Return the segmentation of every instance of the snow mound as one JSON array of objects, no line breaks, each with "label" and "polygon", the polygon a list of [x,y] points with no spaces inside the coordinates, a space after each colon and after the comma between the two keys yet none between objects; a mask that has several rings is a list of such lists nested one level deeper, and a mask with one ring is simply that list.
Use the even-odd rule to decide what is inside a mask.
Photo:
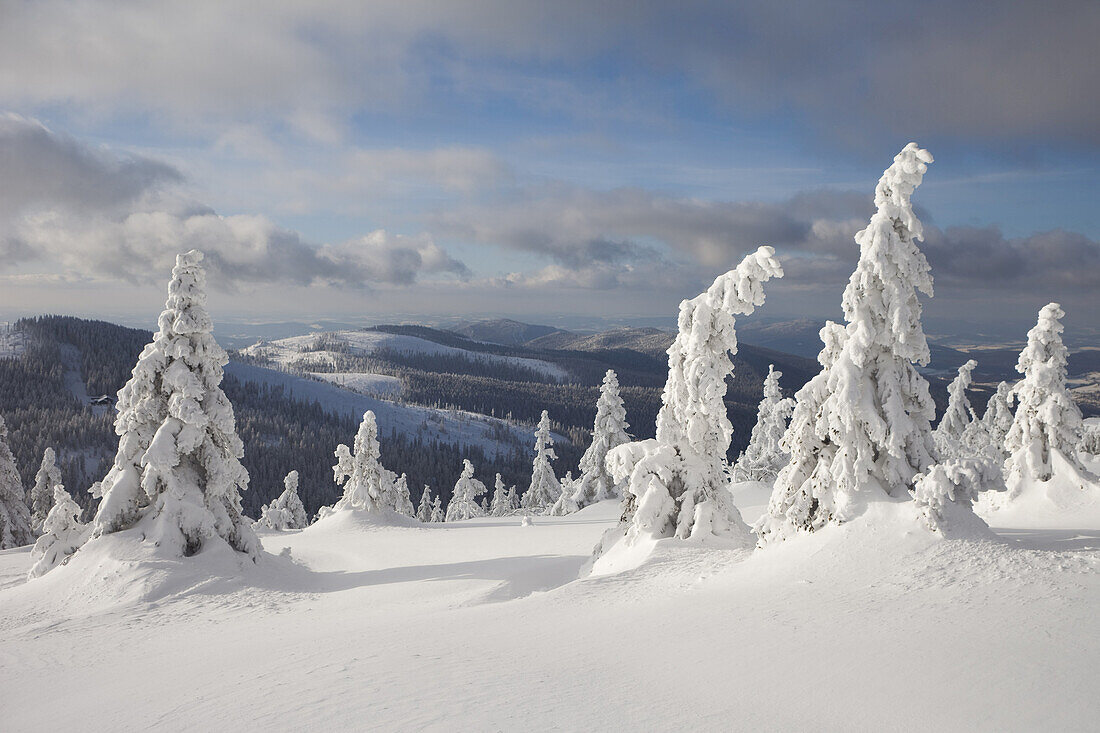
[{"label": "snow mound", "polygon": [[424,528],[428,526],[411,517],[400,514],[391,510],[381,510],[369,511],[361,509],[348,509],[335,512],[319,520],[302,532],[308,534],[362,532],[393,528]]},{"label": "snow mound", "polygon": [[69,618],[75,614],[90,616],[117,608],[144,604],[150,606],[196,594],[221,596],[243,591],[253,593],[258,589],[282,592],[299,591],[307,587],[308,570],[295,564],[289,556],[261,553],[253,560],[249,555],[235,551],[221,539],[212,541],[197,555],[182,557],[174,549],[145,540],[137,528],[93,538],[64,563],[47,574],[8,591],[9,617],[61,614]]},{"label": "snow mound", "polygon": [[1100,529],[1100,486],[1096,477],[1078,469],[1056,451],[1051,451],[1053,475],[1047,482],[1025,478],[1014,484],[1007,493],[995,494],[988,492],[982,494],[975,506],[975,511],[992,526],[1010,528],[1059,529]]}]

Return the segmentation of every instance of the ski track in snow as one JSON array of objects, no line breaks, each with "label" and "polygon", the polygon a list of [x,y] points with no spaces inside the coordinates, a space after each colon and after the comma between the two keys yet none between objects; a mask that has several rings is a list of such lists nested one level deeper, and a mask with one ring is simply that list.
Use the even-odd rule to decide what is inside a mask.
[{"label": "ski track in snow", "polygon": [[448,730],[1096,730],[1099,636],[1094,617],[1100,597],[1100,531],[1003,530],[1009,541],[937,541],[890,526],[842,543],[834,533],[750,554],[677,541],[662,541],[640,567],[616,575],[574,580],[602,532],[614,524],[619,507],[606,501],[565,518],[537,517],[529,528],[516,517],[419,526],[379,526],[363,515],[344,512],[301,532],[261,533],[268,554],[259,566],[208,578],[222,558],[192,557],[187,571],[150,581],[154,571],[124,565],[84,584],[65,577],[68,565],[29,585],[22,578],[30,563],[26,548],[0,552],[0,715],[6,729]]}]

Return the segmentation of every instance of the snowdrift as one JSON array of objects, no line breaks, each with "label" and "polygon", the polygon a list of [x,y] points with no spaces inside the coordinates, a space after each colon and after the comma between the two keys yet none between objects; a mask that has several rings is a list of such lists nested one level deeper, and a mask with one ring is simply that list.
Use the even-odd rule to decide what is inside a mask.
[{"label": "snowdrift", "polygon": [[1002,494],[984,493],[976,506],[976,510],[991,526],[1018,529],[1083,529],[1100,528],[1100,479],[1073,466],[1057,451],[1051,453],[1053,476],[1049,481],[1023,480]]}]

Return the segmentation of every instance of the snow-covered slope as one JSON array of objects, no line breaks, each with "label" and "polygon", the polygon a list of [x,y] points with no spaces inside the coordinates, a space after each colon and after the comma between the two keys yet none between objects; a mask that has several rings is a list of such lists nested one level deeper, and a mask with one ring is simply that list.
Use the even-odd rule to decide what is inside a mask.
[{"label": "snow-covered slope", "polygon": [[[384,350],[408,354],[463,356],[471,360],[489,363],[516,366],[532,370],[556,380],[565,380],[569,375],[561,366],[543,360],[470,351],[441,344],[413,336],[375,331],[340,331],[325,335],[341,343],[353,354],[368,355]],[[284,366],[294,362],[315,363],[321,365],[330,364],[335,354],[325,350],[313,350],[320,334],[310,334],[261,343],[244,349],[243,353],[253,356],[261,356]]]},{"label": "snow-covered slope", "polygon": [[373,410],[377,417],[380,434],[387,436],[394,430],[410,437],[418,435],[428,440],[479,446],[490,456],[513,450],[515,446],[498,440],[492,435],[501,428],[511,432],[525,444],[529,441],[530,429],[509,424],[499,419],[464,411],[432,408],[396,403],[344,388],[340,384],[300,377],[287,372],[231,361],[225,368],[225,373],[240,380],[282,387],[296,399],[309,402],[317,401],[324,410],[358,419],[368,410]]},{"label": "snow-covered slope", "polygon": [[880,531],[847,534],[842,527],[752,554],[663,540],[639,567],[620,574],[574,580],[601,533],[616,521],[618,505],[606,501],[564,518],[536,517],[528,528],[516,517],[419,526],[392,526],[352,512],[332,517],[304,531],[260,535],[268,554],[254,567],[220,553],[175,561],[152,557],[134,565],[134,548],[121,545],[26,584],[27,550],[0,552],[0,717],[6,730],[115,730],[139,727],[173,730],[798,730],[1095,731],[1100,636],[1094,620],[1100,599],[1100,531],[1071,539],[1053,530],[1026,533],[1011,541],[943,541],[885,519]]}]

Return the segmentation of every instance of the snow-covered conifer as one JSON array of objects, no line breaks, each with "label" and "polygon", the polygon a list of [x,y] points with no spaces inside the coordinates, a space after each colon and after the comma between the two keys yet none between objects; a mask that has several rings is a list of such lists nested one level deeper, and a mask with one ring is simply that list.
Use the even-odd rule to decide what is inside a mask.
[{"label": "snow-covered conifer", "polygon": [[547,510],[547,514],[554,516],[564,516],[578,511],[580,507],[573,497],[574,497],[577,490],[577,482],[573,479],[571,470],[560,481],[560,493],[558,498],[552,506]]},{"label": "snow-covered conifer", "polygon": [[81,509],[60,483],[54,486],[52,506],[42,525],[42,534],[37,540],[31,553],[32,567],[28,574],[30,578],[40,577],[66,560],[86,541],[91,526],[80,523],[78,519]]},{"label": "snow-covered conifer", "polygon": [[1072,469],[1084,470],[1075,452],[1082,436],[1082,414],[1066,389],[1068,351],[1063,343],[1061,318],[1066,315],[1058,303],[1050,303],[1041,309],[1036,326],[1029,330],[1027,344],[1019,357],[1016,369],[1024,377],[1014,388],[1018,403],[1013,422],[1006,436],[1006,448],[1009,454],[1004,469],[1011,496],[1018,492],[1022,481],[1048,481],[1054,473],[1055,454],[1059,455]]},{"label": "snow-covered conifer", "polygon": [[861,257],[843,295],[842,306],[847,325],[842,335],[832,323],[823,330],[822,372],[799,391],[791,424],[782,443],[792,458],[778,475],[768,511],[756,525],[762,544],[800,530],[815,531],[830,522],[841,523],[858,515],[867,501],[908,495],[916,475],[933,465],[935,450],[930,423],[936,412],[925,381],[914,367],[929,362],[928,345],[921,326],[921,305],[917,292],[932,296],[930,267],[915,243],[922,238],[922,225],[913,212],[911,197],[933,157],[912,142],[896,156],[877,184],[875,198],[876,211],[867,227],[856,235]]},{"label": "snow-covered conifer", "polygon": [[396,496],[396,511],[401,514],[411,517],[415,517],[415,510],[412,503],[406,474],[402,473],[394,482],[394,489]]},{"label": "snow-covered conifer", "polygon": [[279,530],[302,529],[310,524],[304,507],[298,494],[299,476],[297,470],[291,470],[284,479],[284,491],[269,504],[263,507],[261,516],[257,522],[258,526]]},{"label": "snow-covered conifer", "polygon": [[120,441],[113,466],[98,487],[102,497],[93,525],[92,536],[96,537],[141,525],[144,538],[188,556],[198,552],[212,539],[219,538],[238,551],[255,555],[260,546],[241,508],[240,492],[247,487],[248,473],[240,463],[244,447],[236,431],[232,405],[220,387],[227,356],[212,335],[213,324],[206,310],[205,278],[201,252],[194,250],[177,256],[165,308],[158,320],[158,331],[140,355],[129,382],[119,391],[115,429]]},{"label": "snow-covered conifer", "polygon": [[56,463],[56,455],[53,448],[47,447],[44,451],[42,461],[35,477],[35,483],[31,490],[30,505],[32,512],[32,529],[37,533],[41,532],[43,522],[53,505],[54,487],[62,483],[60,470]]},{"label": "snow-covered conifer", "polygon": [[749,443],[732,469],[732,479],[737,482],[750,481],[773,482],[779,471],[787,463],[788,455],[779,445],[794,407],[794,399],[783,397],[778,383],[782,373],[774,369],[774,365],[769,365],[769,372],[763,384],[763,398],[758,407],[757,421],[752,430]]},{"label": "snow-covered conifer", "polygon": [[445,515],[442,506],[441,496],[436,496],[433,503],[432,510],[430,518],[430,522],[435,523],[441,523],[445,521]]},{"label": "snow-covered conifer", "polygon": [[344,444],[339,445],[335,452],[337,463],[333,468],[336,483],[344,487],[343,497],[331,507],[322,508],[320,518],[326,517],[337,511],[350,510],[364,510],[370,512],[392,511],[400,513],[407,501],[411,508],[406,484],[403,495],[398,491],[398,479],[395,474],[382,466],[380,459],[380,448],[376,418],[373,411],[367,410],[364,415],[351,450]]},{"label": "snow-covered conifer", "polygon": [[610,369],[605,374],[597,404],[597,409],[592,432],[592,441],[579,461],[580,475],[576,481],[571,500],[580,508],[605,499],[620,497],[622,487],[614,482],[606,466],[607,451],[630,441],[625,407],[619,393],[619,385],[616,373]]},{"label": "snow-covered conifer", "polygon": [[0,415],[0,549],[7,549],[32,543],[36,538],[33,530],[30,510],[26,502],[21,479],[16,466],[14,458],[8,445],[8,432],[5,420]]},{"label": "snow-covered conifer", "polygon": [[977,420],[966,393],[972,382],[972,373],[977,364],[975,360],[969,360],[959,367],[957,375],[948,388],[949,402],[938,426],[933,432],[933,436],[940,460],[946,460],[961,456],[966,450],[964,443],[964,435],[969,426]]},{"label": "snow-covered conifer", "polygon": [[446,521],[451,522],[483,516],[483,512],[478,502],[478,498],[487,492],[485,485],[474,477],[474,467],[470,461],[463,459],[463,470],[454,488],[453,493],[446,512]]},{"label": "snow-covered conifer", "polygon": [[543,410],[536,432],[535,449],[536,453],[532,466],[532,478],[528,489],[522,498],[522,507],[529,509],[542,509],[553,504],[560,495],[560,485],[549,462],[557,457],[552,447],[553,441],[551,434],[548,413]]},{"label": "snow-covered conifer", "polygon": [[430,487],[425,484],[419,504],[417,508],[416,518],[423,523],[427,523],[431,521],[433,506]]},{"label": "snow-covered conifer", "polygon": [[763,283],[784,273],[771,247],[763,247],[744,258],[737,268],[719,276],[705,292],[680,304],[677,337],[668,350],[669,371],[657,420],[656,439],[622,444],[608,453],[607,463],[614,482],[627,481],[624,515],[627,542],[643,533],[655,537],[699,538],[718,535],[749,542],[749,531],[729,497],[726,455],[733,432],[724,400],[727,378],[734,370],[730,355],[737,352],[735,316],[749,314],[764,302]]},{"label": "snow-covered conifer", "polygon": [[515,485],[506,489],[501,476],[498,472],[496,476],[490,511],[491,516],[498,517],[511,515],[516,510],[520,508]]},{"label": "snow-covered conifer", "polygon": [[991,398],[982,417],[983,426],[993,444],[999,446],[1001,450],[1005,451],[1005,441],[1014,419],[1013,403],[1015,398],[1012,388],[1007,382],[1000,382],[996,392]]}]

